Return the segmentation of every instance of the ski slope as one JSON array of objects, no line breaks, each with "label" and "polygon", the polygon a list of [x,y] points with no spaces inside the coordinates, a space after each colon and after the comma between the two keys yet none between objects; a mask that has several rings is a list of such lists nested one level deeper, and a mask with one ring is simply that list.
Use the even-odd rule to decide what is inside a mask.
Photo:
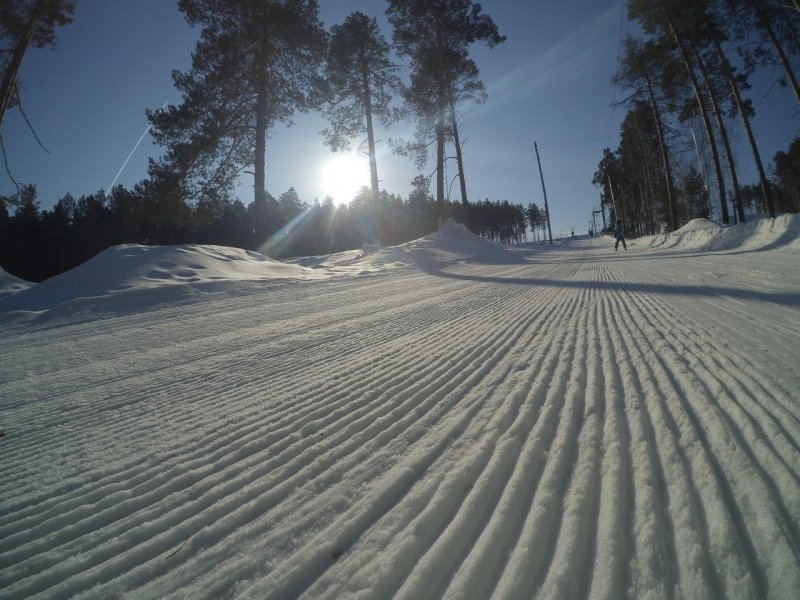
[{"label": "ski slope", "polygon": [[31,287],[19,284],[0,301],[0,579],[0,598],[629,598],[797,598],[800,573],[800,216],[785,217],[724,229],[700,222],[671,235],[633,240],[616,254],[610,237],[582,238],[509,250],[476,237],[455,224],[407,245],[278,263],[252,253],[210,246],[114,247],[76,270]]}]

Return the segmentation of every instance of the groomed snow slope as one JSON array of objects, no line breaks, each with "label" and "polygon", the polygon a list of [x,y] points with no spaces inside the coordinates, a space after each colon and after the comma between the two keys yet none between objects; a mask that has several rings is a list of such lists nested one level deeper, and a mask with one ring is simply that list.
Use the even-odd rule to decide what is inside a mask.
[{"label": "groomed snow slope", "polygon": [[[616,254],[608,238],[586,238],[510,252],[450,224],[437,234],[399,247],[298,261],[279,277],[244,276],[215,262],[218,280],[156,286],[146,259],[133,271],[111,259],[106,266],[123,285],[92,284],[73,272],[61,275],[62,296],[41,294],[47,282],[0,300],[0,540],[0,598],[643,598],[796,598],[800,583],[800,223],[797,216],[721,230],[697,230],[635,241]],[[181,246],[195,265],[197,256],[237,250]],[[185,275],[162,263],[162,280],[176,281]],[[175,302],[174,289],[192,289]]]}]

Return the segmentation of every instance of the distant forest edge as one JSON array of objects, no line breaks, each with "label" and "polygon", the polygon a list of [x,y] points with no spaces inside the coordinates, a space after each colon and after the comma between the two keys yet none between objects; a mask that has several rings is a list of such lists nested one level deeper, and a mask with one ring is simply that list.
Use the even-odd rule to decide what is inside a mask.
[{"label": "distant forest edge", "polygon": [[14,215],[10,216],[0,201],[0,266],[17,277],[37,282],[75,267],[108,247],[124,243],[155,244],[176,244],[193,243],[223,245],[258,251],[274,258],[328,254],[360,247],[364,244],[395,245],[427,235],[438,228],[440,215],[464,223],[476,234],[498,242],[515,243],[529,240],[527,226],[533,223],[535,239],[545,226],[543,212],[534,204],[528,206],[488,200],[466,204],[446,202],[441,207],[427,192],[428,182],[420,175],[414,182],[415,189],[405,202],[401,197],[382,191],[376,204],[366,186],[349,205],[336,205],[327,197],[321,204],[301,201],[293,187],[276,199],[268,193],[265,199],[246,206],[240,201],[202,199],[193,205],[178,198],[149,195],[146,184],[135,186],[132,191],[116,185],[107,196],[103,191],[76,199],[68,194],[57,202],[52,210],[39,210],[34,186],[23,186]]},{"label": "distant forest edge", "polygon": [[[473,0],[386,0],[386,15],[392,31],[390,46],[374,18],[356,11],[327,31],[321,24],[317,0],[180,0],[177,5],[190,25],[203,28],[188,71],[172,73],[183,102],[147,113],[155,141],[165,149],[161,157],[149,161],[148,178],[128,189],[120,186],[76,199],[67,194],[48,210],[40,210],[35,185],[18,183],[15,195],[0,198],[0,265],[10,273],[37,282],[78,265],[109,246],[124,243],[172,244],[187,243],[218,244],[252,249],[276,258],[337,252],[370,243],[397,244],[428,234],[450,215],[477,234],[499,242],[518,242],[547,229],[547,215],[534,204],[469,199],[459,124],[470,107],[487,101],[488,94],[469,48],[479,43],[491,48],[506,41],[491,17]],[[747,94],[758,84],[756,97],[768,95],[777,84],[790,89],[800,109],[800,85],[795,74],[800,53],[800,0],[626,0],[627,15],[643,36],[620,39],[619,65],[611,80],[628,111],[621,123],[618,149],[606,148],[592,180],[601,190],[602,222],[621,218],[631,236],[673,231],[694,217],[713,217],[725,224],[745,221],[750,215],[800,211],[800,137],[765,166],[751,123],[756,108]],[[292,187],[276,199],[266,191],[266,142],[274,128],[307,111],[319,111],[327,121],[321,140],[335,152],[352,148],[359,140],[370,160],[370,183],[347,205],[301,200]],[[16,0],[0,3],[0,39],[5,49],[0,58],[0,125],[7,109],[23,110],[17,73],[28,47],[53,47],[55,28],[71,23],[75,0]],[[419,172],[406,199],[380,189],[374,120],[386,127],[410,118],[416,125],[413,137],[389,140],[393,151],[414,160]],[[740,182],[737,150],[757,168],[758,182]],[[253,176],[253,201],[246,206],[234,191],[245,175]],[[455,175],[447,182],[445,165],[453,160]],[[731,141],[743,131],[746,142],[733,148]]]}]

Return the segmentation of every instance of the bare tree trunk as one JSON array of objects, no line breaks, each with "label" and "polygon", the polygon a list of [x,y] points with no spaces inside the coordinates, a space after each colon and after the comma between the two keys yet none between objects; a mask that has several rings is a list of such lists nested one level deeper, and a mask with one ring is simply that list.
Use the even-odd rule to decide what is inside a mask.
[{"label": "bare tree trunk", "polygon": [[721,217],[723,224],[729,224],[729,214],[726,200],[725,187],[720,161],[711,123],[708,115],[708,111],[695,73],[692,67],[686,50],[673,24],[671,19],[663,8],[662,4],[662,10],[668,25],[669,30],[680,52],[685,67],[690,78],[695,95],[701,114],[712,155],[717,179],[720,198]]},{"label": "bare tree trunk", "polygon": [[655,230],[656,217],[655,192],[653,187],[651,170],[646,164],[644,167],[642,193],[646,203],[647,203],[648,225],[648,234],[652,235],[657,232]]},{"label": "bare tree trunk", "polygon": [[[775,218],[775,209],[772,197],[770,184],[766,174],[754,136],[747,111],[742,100],[741,95],[733,70],[716,37],[714,37],[714,44],[723,66],[726,77],[730,83],[739,114],[751,147],[759,174],[760,184],[764,208],[771,217]],[[740,222],[744,222],[743,207],[739,196],[737,204]]]},{"label": "bare tree trunk", "polygon": [[677,205],[674,190],[671,166],[669,158],[668,150],[664,136],[662,122],[660,112],[656,100],[649,74],[645,75],[652,110],[656,126],[665,174],[665,180],[667,192],[667,206],[669,218],[669,231],[674,231],[678,226],[678,218]]},{"label": "bare tree trunk", "polygon": [[740,188],[733,154],[724,122],[724,116],[721,112],[715,96],[709,87],[709,94],[716,120],[727,161],[733,189],[734,203],[737,221],[741,223],[745,223],[745,218]]},{"label": "bare tree trunk", "polygon": [[38,19],[38,13],[35,9],[29,18],[24,35],[19,40],[13,49],[3,79],[0,89],[0,125],[2,125],[5,113],[10,105],[17,83],[17,76],[23,59],[33,35],[34,28]]},{"label": "bare tree trunk", "polygon": [[642,204],[642,208],[643,222],[642,231],[647,231],[648,227],[648,222],[649,218],[648,213],[648,206],[646,202],[646,198],[643,192],[643,184],[641,178],[637,182],[638,196],[639,200]]},{"label": "bare tree trunk", "polygon": [[265,176],[265,158],[266,142],[267,120],[267,93],[263,86],[259,90],[257,99],[255,137],[254,174],[254,199],[256,203],[266,202]]},{"label": "bare tree trunk", "polygon": [[451,127],[452,127],[457,164],[461,195],[462,204],[467,205],[468,203],[462,153],[461,145],[459,135],[454,102],[451,97],[450,102]]},{"label": "bare tree trunk", "polygon": [[444,151],[445,143],[444,120],[444,110],[440,107],[438,111],[436,122],[436,133],[437,157],[436,161],[437,181],[437,204],[439,208],[439,216],[443,218],[444,210],[445,187],[444,178]]},{"label": "bare tree trunk", "polygon": [[445,89],[443,56],[444,44],[442,28],[437,19],[436,36],[436,47],[439,51],[437,55],[438,67],[437,77],[436,120],[435,125],[436,131],[437,157],[436,161],[437,181],[437,201],[440,223],[444,216],[445,182],[444,164],[445,152]]},{"label": "bare tree trunk", "polygon": [[368,150],[370,167],[371,183],[373,203],[377,204],[379,199],[379,183],[377,170],[377,166],[371,103],[371,94],[369,82],[369,70],[366,58],[362,56],[362,63],[361,67],[362,77],[362,82],[364,93],[364,103],[368,141]]},{"label": "bare tree trunk", "polygon": [[636,131],[639,151],[639,155],[641,170],[640,169],[641,174],[637,180],[637,184],[640,200],[649,201],[645,194],[646,194],[647,181],[648,177],[648,163],[645,158],[647,154],[644,143],[642,132],[637,113],[633,112],[632,114],[634,127]]},{"label": "bare tree trunk", "polygon": [[741,194],[734,158],[729,141],[727,130],[724,123],[724,116],[720,106],[711,80],[700,55],[696,47],[690,42],[692,46],[699,70],[705,82],[708,94],[717,123],[726,156],[733,189],[734,199],[734,203],[739,223],[744,223],[745,219]]}]

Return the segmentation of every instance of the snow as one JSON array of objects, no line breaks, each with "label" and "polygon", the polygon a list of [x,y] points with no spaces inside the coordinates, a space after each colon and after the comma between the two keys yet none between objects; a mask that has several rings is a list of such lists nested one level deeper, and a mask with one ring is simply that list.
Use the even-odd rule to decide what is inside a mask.
[{"label": "snow", "polygon": [[800,216],[785,216],[728,228],[698,221],[673,234],[633,240],[617,253],[606,236],[511,248],[481,240],[456,223],[408,244],[278,262],[252,252],[210,246],[118,246],[71,271],[34,286],[0,273],[0,583],[0,598],[87,598],[796,598],[800,575]]},{"label": "snow", "polygon": [[107,249],[85,263],[59,276],[53,277],[30,289],[6,303],[7,309],[44,310],[90,298],[97,300],[148,289],[187,284],[207,284],[222,281],[259,281],[282,278],[311,278],[310,271],[299,266],[284,264],[254,252],[233,248],[206,245],[166,246],[147,246],[127,244]]},{"label": "snow", "polygon": [[676,233],[680,234],[685,232],[702,230],[704,231],[709,230],[712,232],[718,231],[722,227],[717,223],[705,218],[698,218],[690,220],[687,224],[676,230]]},{"label": "snow", "polygon": [[783,215],[773,219],[759,219],[738,226],[724,227],[707,219],[694,219],[676,231],[666,234],[645,237],[632,241],[634,245],[665,248],[676,248],[686,250],[754,250],[765,249],[773,245],[788,245],[794,248],[800,247],[800,222],[795,215]]},{"label": "snow", "polygon": [[0,299],[9,296],[32,286],[34,284],[31,283],[16,277],[8,273],[0,266]]}]

